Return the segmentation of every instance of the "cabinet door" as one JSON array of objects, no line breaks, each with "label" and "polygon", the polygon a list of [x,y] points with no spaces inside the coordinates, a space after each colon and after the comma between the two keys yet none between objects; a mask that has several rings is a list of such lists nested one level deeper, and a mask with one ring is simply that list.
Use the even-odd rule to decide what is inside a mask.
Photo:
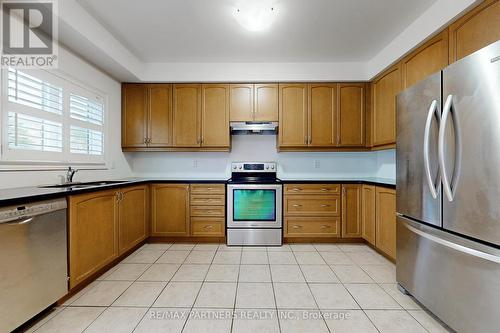
[{"label": "cabinet door", "polygon": [[254,84],[254,121],[278,121],[278,84]]},{"label": "cabinet door", "polygon": [[375,202],[375,186],[371,185],[363,185],[362,190],[362,237],[371,244],[375,246],[375,233],[376,235],[375,222],[376,207]]},{"label": "cabinet door", "polygon": [[439,71],[448,65],[448,30],[445,30],[433,38],[411,53],[402,60],[401,66],[403,82],[403,89],[405,89],[434,73]]},{"label": "cabinet door", "polygon": [[201,145],[204,147],[229,147],[230,143],[229,114],[229,85],[225,84],[204,84],[202,88],[202,130]]},{"label": "cabinet door", "polygon": [[337,121],[336,112],[337,103],[336,102],[336,84],[309,84],[309,130],[308,145],[313,146],[326,147],[335,146],[337,142],[336,125]]},{"label": "cabinet door", "polygon": [[149,210],[148,203],[148,188],[145,184],[144,186],[139,186],[127,188],[120,190],[123,196],[119,206],[119,252],[120,254],[125,252],[141,242],[147,237],[148,214]]},{"label": "cabinet door", "polygon": [[376,187],[376,247],[378,248],[389,256],[394,259],[396,258],[396,190],[382,187]]},{"label": "cabinet door", "polygon": [[151,187],[152,194],[151,198],[152,214],[152,236],[189,236],[190,213],[189,200],[189,184],[158,184]]},{"label": "cabinet door", "polygon": [[362,234],[361,209],[361,191],[362,185],[342,185],[342,238],[361,238]]},{"label": "cabinet door", "polygon": [[338,85],[338,94],[337,98],[338,104],[338,114],[337,118],[338,130],[338,144],[343,147],[356,146],[364,146],[365,142],[365,83],[344,83]]},{"label": "cabinet door", "polygon": [[373,108],[372,112],[373,130],[373,146],[376,146],[390,144],[394,144],[396,139],[396,95],[401,91],[401,71],[399,65],[397,65],[386,71],[373,82],[372,90],[373,94]]},{"label": "cabinet door", "polygon": [[147,89],[145,84],[122,84],[122,147],[146,147],[148,133],[147,132],[148,117],[147,106]]},{"label": "cabinet door", "polygon": [[201,128],[200,124],[201,112],[201,84],[175,84],[173,87],[173,147],[199,147],[201,143]]},{"label": "cabinet door", "polygon": [[308,138],[308,132],[307,119],[308,115],[307,88],[307,84],[279,84],[279,145],[285,147],[302,147],[307,146]]},{"label": "cabinet door", "polygon": [[167,147],[172,146],[172,85],[168,84],[148,84],[149,100],[149,129],[148,133],[149,141],[148,145],[152,147]]},{"label": "cabinet door", "polygon": [[254,121],[254,99],[253,95],[254,91],[254,84],[230,84],[230,121]]},{"label": "cabinet door", "polygon": [[118,256],[118,197],[115,191],[103,191],[94,193],[72,196],[69,197],[69,256],[70,288],[74,287],[108,264]]},{"label": "cabinet door", "polygon": [[500,39],[500,1],[496,0],[486,0],[480,5],[449,26],[449,62],[452,63]]}]

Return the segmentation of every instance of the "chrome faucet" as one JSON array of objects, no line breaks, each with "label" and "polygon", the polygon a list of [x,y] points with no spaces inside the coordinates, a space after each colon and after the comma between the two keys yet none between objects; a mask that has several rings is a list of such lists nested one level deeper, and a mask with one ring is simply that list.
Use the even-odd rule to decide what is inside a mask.
[{"label": "chrome faucet", "polygon": [[80,170],[76,169],[71,168],[73,167],[69,167],[66,174],[66,183],[71,183],[73,182],[73,178],[75,174],[76,173]]}]

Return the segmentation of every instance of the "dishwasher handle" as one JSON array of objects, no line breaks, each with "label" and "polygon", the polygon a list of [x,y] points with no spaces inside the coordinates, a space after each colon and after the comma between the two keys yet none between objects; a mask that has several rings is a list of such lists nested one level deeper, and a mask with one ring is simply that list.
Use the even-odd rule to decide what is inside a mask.
[{"label": "dishwasher handle", "polygon": [[18,220],[12,221],[0,221],[0,225],[21,225],[28,224],[33,221],[34,217],[29,217],[25,218],[19,218]]}]

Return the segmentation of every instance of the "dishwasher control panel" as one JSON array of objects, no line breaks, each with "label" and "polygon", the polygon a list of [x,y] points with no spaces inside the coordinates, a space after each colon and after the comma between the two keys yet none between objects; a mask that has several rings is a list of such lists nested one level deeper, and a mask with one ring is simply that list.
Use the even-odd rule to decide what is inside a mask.
[{"label": "dishwasher control panel", "polygon": [[46,201],[33,203],[22,205],[12,206],[0,208],[0,223],[7,222],[21,218],[31,216],[35,216],[59,210],[66,209],[67,205],[66,200],[57,199],[59,200]]}]

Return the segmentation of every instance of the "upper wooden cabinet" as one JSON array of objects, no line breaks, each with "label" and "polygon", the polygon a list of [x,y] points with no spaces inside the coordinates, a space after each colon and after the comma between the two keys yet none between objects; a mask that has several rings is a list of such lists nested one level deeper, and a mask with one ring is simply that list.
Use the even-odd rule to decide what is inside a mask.
[{"label": "upper wooden cabinet", "polygon": [[401,63],[403,90],[418,82],[424,79],[428,76],[439,71],[448,65],[448,31],[445,30],[428,41],[404,58]]},{"label": "upper wooden cabinet", "polygon": [[230,84],[230,121],[278,121],[278,84]]},{"label": "upper wooden cabinet", "polygon": [[148,110],[148,146],[153,147],[167,147],[172,145],[172,85],[168,84],[151,84],[147,86],[148,94],[148,103],[149,101]]},{"label": "upper wooden cabinet", "polygon": [[449,59],[450,63],[454,62],[500,39],[500,1],[496,0],[487,0],[478,6],[449,26],[449,40],[450,46]]},{"label": "upper wooden cabinet", "polygon": [[362,185],[354,184],[344,184],[342,187],[342,238],[362,238]]},{"label": "upper wooden cabinet", "polygon": [[172,145],[172,86],[169,84],[123,84],[122,89],[122,146],[126,148],[167,147]]},{"label": "upper wooden cabinet", "polygon": [[372,84],[372,100],[373,98],[371,114],[372,118],[372,142],[373,146],[378,146],[394,144],[396,140],[396,96],[401,90],[401,72],[400,65],[398,64],[390,68],[375,79]]},{"label": "upper wooden cabinet", "polygon": [[308,126],[307,122],[308,116],[308,97],[307,84],[279,84],[279,143],[280,147],[304,147],[308,145]]},{"label": "upper wooden cabinet", "polygon": [[376,242],[375,236],[376,234],[375,220],[376,218],[376,202],[375,197],[376,187],[372,185],[362,185],[362,206],[361,210],[362,222],[362,237],[371,244],[375,246]]},{"label": "upper wooden cabinet", "polygon": [[118,228],[119,232],[119,253],[121,254],[129,250],[147,238],[148,234],[149,209],[148,190],[148,185],[142,185],[120,189],[119,194],[119,224]]},{"label": "upper wooden cabinet", "polygon": [[254,84],[254,121],[278,121],[278,84]]},{"label": "upper wooden cabinet", "polygon": [[202,89],[202,98],[201,121],[202,125],[201,142],[201,147],[230,147],[229,117],[230,115],[229,108],[229,84],[203,84]]},{"label": "upper wooden cabinet", "polygon": [[336,146],[338,141],[337,132],[337,84],[333,83],[326,83],[324,84],[310,84],[308,91],[309,95],[308,138],[308,145],[322,147],[327,147]]},{"label": "upper wooden cabinet", "polygon": [[390,257],[394,259],[396,258],[396,190],[382,187],[376,187],[376,247],[378,248]]},{"label": "upper wooden cabinet", "polygon": [[114,260],[119,255],[118,242],[118,227],[119,215],[118,206],[119,198],[116,191],[111,190],[73,196],[69,196],[69,262],[70,288],[73,288]]},{"label": "upper wooden cabinet", "polygon": [[143,84],[122,84],[122,147],[147,147],[148,131],[148,95],[147,86]]},{"label": "upper wooden cabinet", "polygon": [[362,83],[343,83],[338,84],[337,97],[337,134],[338,138],[337,145],[343,147],[348,147],[352,146],[361,147],[365,145],[365,88],[366,84]]},{"label": "upper wooden cabinet", "polygon": [[190,232],[190,223],[189,184],[155,184],[151,186],[151,202],[152,236],[189,236]]},{"label": "upper wooden cabinet", "polygon": [[175,84],[173,87],[173,143],[174,147],[201,147],[201,108],[202,84]]}]

